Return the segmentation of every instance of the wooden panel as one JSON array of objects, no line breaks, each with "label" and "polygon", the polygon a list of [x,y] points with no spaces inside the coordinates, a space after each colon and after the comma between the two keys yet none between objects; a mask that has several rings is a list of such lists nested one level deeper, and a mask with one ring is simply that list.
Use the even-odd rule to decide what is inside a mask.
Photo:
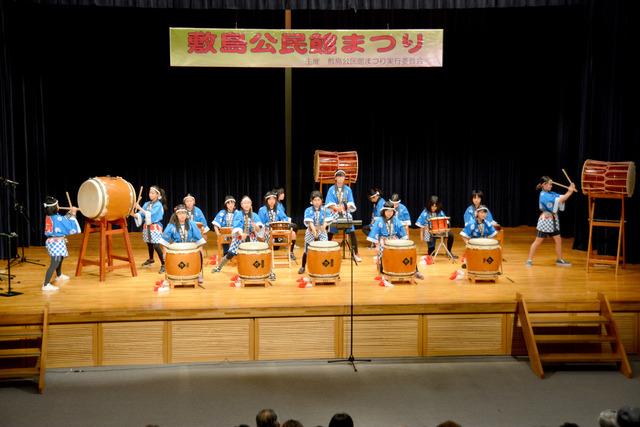
[{"label": "wooden panel", "polygon": [[335,317],[307,317],[305,318],[268,318],[255,320],[257,337],[256,350],[256,358],[260,360],[281,359],[335,358]]},{"label": "wooden panel", "polygon": [[[421,322],[419,316],[414,315],[406,316],[358,316],[354,318],[353,352],[355,357],[392,357],[419,356],[419,342]],[[349,355],[350,347],[350,334],[351,326],[349,317],[344,317],[344,346],[343,353],[345,357]]]},{"label": "wooden panel", "polygon": [[638,353],[638,313],[614,313],[613,317],[616,323],[625,351],[629,354],[634,353]]},{"label": "wooden panel", "polygon": [[56,325],[49,325],[48,347],[47,354],[47,368],[69,367],[96,366],[98,363],[95,357],[95,353],[97,325],[93,323],[88,324]]},{"label": "wooden panel", "polygon": [[250,319],[242,319],[224,320],[183,321],[171,321],[171,351],[173,363],[227,360],[251,360],[250,349]]},{"label": "wooden panel", "polygon": [[497,314],[493,315],[426,315],[427,335],[425,342],[424,354],[428,356],[457,355],[496,355],[507,354],[505,343],[506,341],[503,335],[507,329],[504,322],[508,321],[505,314]]},{"label": "wooden panel", "polygon": [[164,363],[164,342],[165,322],[159,321],[152,322],[122,322],[102,324],[102,365],[137,364],[159,364]]}]

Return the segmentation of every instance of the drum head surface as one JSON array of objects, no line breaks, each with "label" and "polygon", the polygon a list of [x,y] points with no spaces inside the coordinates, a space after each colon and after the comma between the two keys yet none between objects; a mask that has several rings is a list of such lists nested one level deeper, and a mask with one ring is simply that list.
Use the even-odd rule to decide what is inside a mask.
[{"label": "drum head surface", "polygon": [[414,242],[410,240],[388,240],[385,242],[385,246],[394,247],[409,247],[414,245]]},{"label": "drum head surface", "polygon": [[473,238],[468,241],[468,244],[474,246],[495,246],[500,244],[497,240],[488,238]]},{"label": "drum head surface", "polygon": [[635,187],[636,176],[635,163],[631,162],[630,164],[628,173],[627,178],[627,187],[628,197],[632,197]]},{"label": "drum head surface", "polygon": [[338,243],[334,241],[315,241],[309,243],[309,247],[320,248],[335,248],[340,247]]},{"label": "drum head surface", "polygon": [[101,214],[105,206],[105,192],[102,184],[97,179],[93,178],[84,182],[79,188],[77,198],[79,208],[84,216],[88,218],[96,218]]},{"label": "drum head surface", "polygon": [[239,249],[242,250],[253,251],[266,250],[270,247],[267,243],[263,242],[244,242],[239,245]]},{"label": "drum head surface", "polygon": [[172,243],[168,246],[167,250],[180,251],[188,251],[197,249],[197,247],[196,243],[192,242],[181,242],[177,243]]}]

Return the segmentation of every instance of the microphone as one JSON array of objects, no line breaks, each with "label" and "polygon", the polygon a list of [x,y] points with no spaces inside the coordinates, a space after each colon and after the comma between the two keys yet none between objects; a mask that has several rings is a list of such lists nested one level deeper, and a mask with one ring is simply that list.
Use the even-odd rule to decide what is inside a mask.
[{"label": "microphone", "polygon": [[7,185],[15,185],[13,186],[19,185],[19,183],[15,181],[13,181],[3,177],[0,177],[0,182],[1,182]]}]

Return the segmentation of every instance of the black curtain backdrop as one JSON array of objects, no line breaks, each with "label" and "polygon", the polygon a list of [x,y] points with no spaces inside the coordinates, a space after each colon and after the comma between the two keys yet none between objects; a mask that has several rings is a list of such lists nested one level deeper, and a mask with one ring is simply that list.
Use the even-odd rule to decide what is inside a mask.
[{"label": "black curtain backdrop", "polygon": [[[293,69],[293,138],[292,215],[299,224],[313,188],[313,154],[316,149],[359,152],[361,177],[353,187],[361,220],[371,215],[365,192],[373,185],[382,188],[385,196],[398,191],[415,220],[430,194],[439,194],[454,225],[460,227],[471,189],[482,189],[496,219],[506,226],[534,225],[537,218],[536,180],[544,173],[563,183],[561,168],[565,168],[578,184],[584,159],[639,161],[639,68],[634,59],[640,31],[634,24],[640,17],[639,2],[594,0],[541,3],[566,5],[547,7],[539,2],[481,2],[474,8],[442,8],[443,2],[430,2],[432,10],[389,9],[399,2],[330,2],[336,7],[321,7],[315,2],[291,2],[294,29],[445,28],[445,55],[442,69]],[[31,230],[15,212],[13,197],[2,187],[1,228],[6,229],[7,215],[26,244],[43,244],[41,201],[48,193],[64,200],[65,189],[75,194],[80,184],[89,177],[108,174],[125,176],[136,188],[157,183],[167,190],[170,205],[178,203],[186,192],[192,192],[210,220],[220,207],[225,193],[251,195],[257,204],[266,190],[284,183],[284,70],[276,69],[169,68],[168,63],[168,26],[284,28],[284,12],[271,2],[235,5],[235,9],[210,9],[201,3],[159,2],[159,10],[137,2],[137,7],[69,7],[50,2],[17,3],[0,0],[2,10],[1,33],[2,155],[0,175],[20,182],[15,195],[31,218]],[[575,248],[586,249],[588,233],[586,196],[575,194],[561,217],[563,236],[575,236]],[[628,260],[638,260],[638,195],[627,200]],[[599,237],[599,249],[607,253],[615,248],[615,234]],[[97,6],[132,6],[126,2],[111,2]],[[616,215],[613,205],[600,216]],[[76,2],[88,6],[101,2]]]}]

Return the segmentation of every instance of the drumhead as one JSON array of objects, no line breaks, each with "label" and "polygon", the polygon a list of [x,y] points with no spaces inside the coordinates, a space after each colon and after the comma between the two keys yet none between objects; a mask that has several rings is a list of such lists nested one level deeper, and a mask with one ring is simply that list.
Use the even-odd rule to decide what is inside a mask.
[{"label": "drumhead", "polygon": [[191,252],[196,251],[198,247],[197,247],[196,243],[192,242],[179,242],[177,243],[172,243],[167,247],[167,251],[180,252]]},{"label": "drumhead", "polygon": [[499,244],[498,240],[487,238],[473,238],[468,241],[467,245],[470,246],[488,247],[493,246],[499,246]]},{"label": "drumhead", "polygon": [[334,241],[315,241],[309,243],[309,247],[314,248],[324,248],[322,249],[331,248],[335,248],[340,247],[338,243]]},{"label": "drumhead", "polygon": [[384,243],[386,247],[391,247],[404,248],[414,246],[414,242],[410,240],[388,240]]},{"label": "drumhead", "polygon": [[244,242],[239,245],[239,249],[241,250],[250,251],[256,251],[267,250],[269,249],[269,245],[267,243],[263,242]]},{"label": "drumhead", "polygon": [[88,218],[96,218],[101,216],[106,206],[106,190],[101,182],[95,178],[91,178],[84,182],[79,188],[77,198],[78,202],[78,206],[83,215]]},{"label": "drumhead", "polygon": [[632,197],[634,192],[635,186],[636,177],[635,164],[634,162],[630,162],[627,177],[627,195],[628,197]]}]

